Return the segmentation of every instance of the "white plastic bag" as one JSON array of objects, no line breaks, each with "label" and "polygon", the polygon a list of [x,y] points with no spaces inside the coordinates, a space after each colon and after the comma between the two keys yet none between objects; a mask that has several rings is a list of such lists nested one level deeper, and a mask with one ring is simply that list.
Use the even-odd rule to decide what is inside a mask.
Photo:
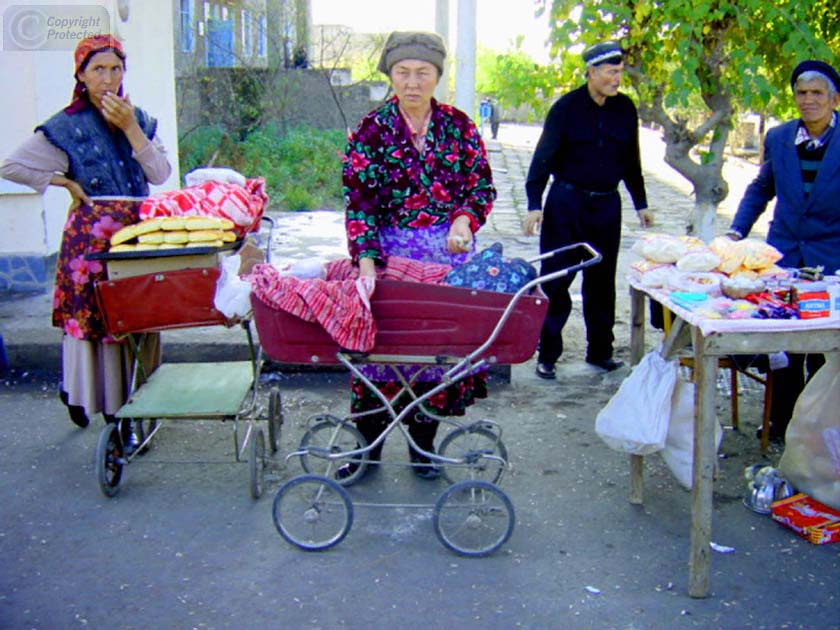
[{"label": "white plastic bag", "polygon": [[608,446],[616,450],[637,455],[648,455],[662,449],[665,445],[671,409],[672,394],[677,380],[677,361],[667,361],[655,350],[645,355],[606,405],[597,415],[595,430]]},{"label": "white plastic bag", "polygon": [[213,181],[228,184],[234,184],[245,187],[246,182],[246,178],[238,172],[229,168],[207,167],[209,168],[198,168],[185,175],[185,185],[188,187],[200,185],[208,181]]},{"label": "white plastic bag", "polygon": [[[670,420],[665,447],[660,453],[666,464],[680,484],[687,489],[691,489],[693,484],[694,420],[694,410],[695,384],[683,379],[678,379],[673,393]],[[716,450],[720,445],[723,435],[723,431],[719,423],[715,421],[715,438]]]},{"label": "white plastic bag", "polygon": [[840,510],[840,413],[840,353],[826,354],[826,362],[806,385],[795,404],[792,418],[787,429],[785,438],[786,446],[778,466],[779,471],[800,491],[833,508]]},{"label": "white plastic bag", "polygon": [[214,307],[229,319],[245,317],[250,312],[250,294],[251,288],[250,283],[242,279],[238,273],[241,263],[239,254],[226,257],[222,262],[222,270],[217,283],[214,299]]}]

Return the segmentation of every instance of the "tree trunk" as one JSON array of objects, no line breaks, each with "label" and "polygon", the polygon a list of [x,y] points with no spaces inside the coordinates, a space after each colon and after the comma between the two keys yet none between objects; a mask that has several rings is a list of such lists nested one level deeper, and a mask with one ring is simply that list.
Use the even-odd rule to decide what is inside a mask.
[{"label": "tree trunk", "polygon": [[704,201],[698,198],[695,202],[691,223],[689,227],[689,233],[699,238],[707,244],[715,237],[715,223],[717,204],[709,201]]}]

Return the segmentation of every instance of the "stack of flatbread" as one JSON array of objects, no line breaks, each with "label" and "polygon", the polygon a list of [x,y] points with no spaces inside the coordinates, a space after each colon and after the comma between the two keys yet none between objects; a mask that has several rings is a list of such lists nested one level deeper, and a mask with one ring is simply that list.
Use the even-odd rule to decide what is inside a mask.
[{"label": "stack of flatbread", "polygon": [[235,241],[236,237],[233,231],[234,223],[226,218],[191,216],[173,216],[150,219],[124,227],[111,236],[110,252],[117,252],[198,247],[221,247],[226,243]]}]

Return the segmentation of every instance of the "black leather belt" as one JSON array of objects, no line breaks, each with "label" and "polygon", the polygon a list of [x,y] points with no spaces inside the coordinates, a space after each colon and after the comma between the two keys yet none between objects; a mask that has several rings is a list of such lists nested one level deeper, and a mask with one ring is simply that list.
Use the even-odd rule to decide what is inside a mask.
[{"label": "black leather belt", "polygon": [[555,180],[555,183],[569,190],[592,197],[598,197],[612,195],[616,193],[618,189],[614,189],[607,191],[592,191],[584,189],[562,180]]}]

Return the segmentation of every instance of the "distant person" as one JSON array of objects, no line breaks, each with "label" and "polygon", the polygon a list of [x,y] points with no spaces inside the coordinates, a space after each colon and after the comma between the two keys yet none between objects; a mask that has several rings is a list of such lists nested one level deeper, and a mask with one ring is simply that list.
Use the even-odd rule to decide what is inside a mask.
[{"label": "distant person", "polygon": [[[618,369],[623,363],[613,359],[615,307],[615,278],[621,231],[621,203],[617,186],[622,179],[630,192],[641,226],[653,226],[653,213],[648,208],[640,160],[637,111],[630,98],[618,92],[623,71],[623,52],[615,42],[603,42],[586,49],[582,55],[586,65],[586,84],[564,95],[550,108],[527,175],[526,190],[529,211],[523,224],[526,235],[540,232],[540,251],[544,253],[577,242],[587,242],[603,255],[601,262],[583,270],[582,295],[587,347],[586,362],[607,371]],[[543,379],[555,379],[555,364],[563,352],[562,332],[573,307],[569,291],[574,274],[542,285],[549,299],[549,308],[540,336],[536,374]],[[580,252],[548,258],[542,262],[542,274],[546,275],[580,262]],[[552,180],[543,211],[542,196],[550,176]]]},{"label": "distant person", "polygon": [[482,135],[484,135],[486,127],[489,123],[492,111],[492,106],[489,99],[485,97],[481,100],[479,108],[480,129]]},{"label": "distant person", "polygon": [[[394,95],[383,105],[363,118],[348,142],[343,171],[347,237],[350,257],[359,269],[359,275],[373,282],[390,255],[428,262],[457,265],[466,261],[476,250],[474,234],[483,225],[496,197],[491,170],[482,139],[469,115],[451,106],[432,98],[443,71],[446,52],[443,40],[437,34],[421,32],[392,32],[387,39],[377,68],[390,79]],[[429,399],[407,420],[409,434],[421,450],[433,452],[438,423],[436,416],[463,415],[467,406],[486,395],[486,372],[480,372],[467,377]],[[351,379],[351,412],[357,417],[357,427],[370,445],[392,421],[376,394],[358,378]],[[388,365],[364,365],[359,369],[387,396],[392,398],[401,387],[397,376]],[[427,480],[439,477],[439,470],[427,456],[410,447],[414,473]],[[412,389],[421,396],[439,384],[445,368],[423,369]],[[356,473],[359,464],[350,462],[337,469],[336,478],[345,480]],[[392,403],[398,411],[412,400],[406,395]],[[369,453],[370,461],[379,461],[381,445]],[[420,368],[408,366],[415,374]]]},{"label": "distant person", "polygon": [[492,139],[497,139],[500,121],[500,117],[499,108],[498,102],[491,100],[490,103],[491,108],[490,115],[490,123],[491,129]]},{"label": "distant person", "polygon": [[[727,234],[734,239],[746,238],[771,199],[777,198],[766,240],[783,254],[779,266],[791,268],[823,266],[827,274],[840,271],[840,135],[837,109],[840,104],[840,76],[833,67],[822,61],[808,60],[797,65],[791,76],[791,88],[800,117],[768,130],[764,145],[764,161],[756,177],[747,188]],[[788,354],[789,366],[774,371],[770,417],[770,438],[782,442],[796,401],[806,382],[824,362],[824,354],[807,354]]]},{"label": "distant person", "polygon": [[[111,35],[99,35],[79,41],[74,54],[76,83],[71,104],[35,128],[35,134],[13,151],[0,168],[1,177],[29,186],[42,194],[49,185],[67,189],[72,200],[64,227],[56,269],[52,323],[63,330],[61,399],[68,408],[71,421],[80,427],[87,427],[90,415],[101,411],[108,422],[117,422],[113,414],[124,404],[131,380],[128,342],[116,342],[108,336],[94,293],[94,283],[107,279],[102,263],[86,261],[85,254],[106,250],[111,235],[123,226],[139,221],[139,198],[149,195],[149,183],[161,184],[170,176],[171,168],[165,150],[156,133],[157,121],[144,111],[134,106],[122,90],[126,56],[121,42]],[[151,355],[145,365],[159,361],[158,335],[145,345]]]}]

